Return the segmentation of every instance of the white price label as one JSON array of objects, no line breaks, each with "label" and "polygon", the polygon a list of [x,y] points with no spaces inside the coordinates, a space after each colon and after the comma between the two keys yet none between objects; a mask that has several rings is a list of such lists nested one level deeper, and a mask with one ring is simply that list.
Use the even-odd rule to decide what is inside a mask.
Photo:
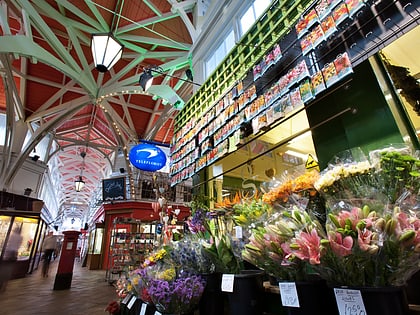
[{"label": "white price label", "polygon": [[281,297],[282,305],[288,307],[294,307],[299,308],[300,306],[297,292],[296,285],[294,282],[280,282],[279,285],[280,293]]},{"label": "white price label", "polygon": [[139,315],[145,315],[146,313],[147,308],[147,304],[146,303],[142,303],[142,304]]},{"label": "white price label", "polygon": [[234,284],[234,274],[223,274],[222,276],[221,291],[224,292],[233,292]]},{"label": "white price label", "polygon": [[127,308],[130,309],[131,309],[137,299],[137,298],[136,296],[132,296],[131,300],[130,301],[127,305]]},{"label": "white price label", "polygon": [[334,292],[339,312],[339,315],[366,315],[366,311],[361,294],[360,290],[343,289],[339,288],[334,288]]},{"label": "white price label", "polygon": [[235,226],[235,237],[238,239],[242,239],[243,237],[243,231],[241,226]]},{"label": "white price label", "polygon": [[127,303],[129,300],[131,296],[129,293],[128,295],[126,295],[124,299],[123,299],[121,303],[123,304],[127,304]]}]

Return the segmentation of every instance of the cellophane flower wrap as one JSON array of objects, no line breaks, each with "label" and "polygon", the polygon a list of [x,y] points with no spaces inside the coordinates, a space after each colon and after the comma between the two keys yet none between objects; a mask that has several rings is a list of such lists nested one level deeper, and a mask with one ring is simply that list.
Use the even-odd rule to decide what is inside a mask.
[{"label": "cellophane flower wrap", "polygon": [[317,191],[321,193],[329,207],[333,207],[342,200],[353,200],[359,198],[365,198],[371,194],[376,192],[376,188],[379,187],[378,177],[376,175],[376,171],[366,156],[359,147],[341,152],[335,156],[329,163],[327,168],[321,172],[320,178],[316,181],[314,185]]},{"label": "cellophane flower wrap", "polygon": [[414,272],[419,271],[420,235],[420,222],[417,211],[400,209],[399,205],[389,209],[383,205],[375,209],[367,205],[360,207],[348,205],[342,209],[329,214],[329,219],[327,223],[327,239],[322,240],[322,253],[318,271],[331,285],[363,286],[376,287],[404,285]]},{"label": "cellophane flower wrap", "polygon": [[170,261],[167,261],[163,264],[158,264],[147,268],[146,284],[148,293],[153,303],[158,311],[163,314],[179,314],[191,312],[197,307],[206,284],[205,280],[199,275],[197,275],[177,269]]},{"label": "cellophane flower wrap", "polygon": [[136,296],[142,300],[143,302],[150,303],[152,302],[149,294],[148,294],[146,282],[147,276],[147,272],[145,268],[139,268],[134,270],[129,273],[129,280],[132,286],[135,291]]},{"label": "cellophane flower wrap", "polygon": [[232,218],[231,212],[227,212],[223,210],[209,212],[204,221],[209,237],[202,243],[204,252],[212,263],[214,264],[215,272],[224,273],[231,273],[235,274],[240,272],[244,267],[241,252],[243,246],[242,242],[233,236],[234,230],[234,222]]},{"label": "cellophane flower wrap", "polygon": [[270,222],[265,226],[254,229],[249,241],[242,253],[245,260],[263,270],[268,274],[279,280],[292,281],[307,281],[313,277],[313,272],[308,268],[310,263],[318,263],[320,255],[320,240],[323,233],[322,227],[318,220],[312,218],[304,209],[294,206],[275,214]]},{"label": "cellophane flower wrap", "polygon": [[186,234],[180,241],[172,242],[168,247],[170,256],[172,260],[178,269],[194,274],[206,274],[213,273],[215,269],[214,265],[207,255],[204,253],[203,244],[202,246],[203,239],[198,238],[191,234]]},{"label": "cellophane flower wrap", "polygon": [[[370,154],[371,158],[367,171],[362,177],[350,175],[346,180],[339,179],[340,185],[340,192],[330,198],[334,201],[329,203],[330,209],[326,226],[327,238],[321,240],[321,259],[316,268],[331,285],[362,286],[380,287],[404,285],[414,272],[419,271],[420,235],[418,170],[420,161],[417,157],[404,150],[388,148],[384,150],[378,150]],[[334,180],[332,185],[320,185],[320,187],[331,189],[336,186]],[[342,165],[343,174],[347,174],[346,167]],[[362,186],[358,179],[363,178]],[[322,176],[320,181],[324,182]]]},{"label": "cellophane flower wrap", "polygon": [[315,169],[309,171],[299,167],[290,172],[283,174],[280,178],[273,180],[274,184],[269,185],[270,189],[263,194],[261,201],[275,208],[281,209],[289,207],[293,205],[303,209],[322,222],[325,222],[325,202],[314,185],[320,176],[319,171]]}]

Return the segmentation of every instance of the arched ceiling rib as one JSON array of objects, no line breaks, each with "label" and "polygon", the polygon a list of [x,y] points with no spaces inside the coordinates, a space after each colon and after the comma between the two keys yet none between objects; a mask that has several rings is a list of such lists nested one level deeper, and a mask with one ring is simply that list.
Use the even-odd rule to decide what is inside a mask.
[{"label": "arched ceiling rib", "polygon": [[[2,169],[3,187],[10,184],[16,171],[38,143],[47,134],[53,135],[48,159],[57,158],[59,185],[59,215],[75,212],[73,200],[85,207],[110,165],[110,160],[118,151],[143,138],[168,144],[172,136],[175,110],[162,104],[160,99],[155,100],[138,86],[138,79],[145,66],[158,65],[171,75],[183,77],[190,64],[190,48],[197,34],[192,21],[192,11],[197,1],[149,0],[133,1],[103,0],[99,1],[83,0],[53,0],[39,1],[17,0],[0,0],[0,70],[4,78],[0,86],[0,110],[7,114],[9,121],[17,126],[17,119],[21,119],[31,131],[34,124],[38,125],[26,147],[22,149],[15,163]],[[94,67],[90,48],[91,34],[111,31],[124,46],[123,58],[109,71],[101,74]],[[160,77],[155,80],[161,84],[168,84],[176,91],[181,87],[182,81]],[[80,194],[74,191],[74,180],[82,173],[87,186]],[[84,164],[80,155],[82,151],[87,153]],[[10,152],[12,145],[8,143],[5,150]],[[4,82],[9,82],[7,91]]]}]

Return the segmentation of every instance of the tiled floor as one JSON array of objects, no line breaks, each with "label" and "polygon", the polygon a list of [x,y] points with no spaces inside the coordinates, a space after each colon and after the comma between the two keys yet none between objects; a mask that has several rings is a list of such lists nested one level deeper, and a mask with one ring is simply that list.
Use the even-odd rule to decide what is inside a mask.
[{"label": "tiled floor", "polygon": [[64,315],[108,315],[104,310],[109,302],[116,299],[115,289],[105,279],[105,271],[99,270],[89,270],[85,267],[81,267],[80,262],[76,261],[74,267],[71,288],[66,290],[53,290],[55,277],[58,264],[58,260],[51,262],[49,277],[45,278],[41,276],[40,268],[32,274],[20,279],[11,280],[8,284],[5,292],[0,293],[0,315],[53,315],[57,314]]}]

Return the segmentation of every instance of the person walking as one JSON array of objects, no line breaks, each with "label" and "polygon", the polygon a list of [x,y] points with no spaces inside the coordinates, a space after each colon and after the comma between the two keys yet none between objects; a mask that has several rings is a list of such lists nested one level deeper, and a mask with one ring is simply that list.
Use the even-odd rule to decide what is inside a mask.
[{"label": "person walking", "polygon": [[14,267],[18,257],[19,248],[21,245],[23,239],[20,233],[20,227],[15,226],[12,231],[7,242],[3,259],[1,263],[0,270],[0,292],[4,292],[6,290],[7,282],[12,278],[13,272]]},{"label": "person walking", "polygon": [[57,245],[57,241],[56,236],[54,236],[52,231],[51,230],[45,238],[43,243],[42,248],[44,255],[43,254],[44,262],[42,268],[42,273],[43,277],[48,277],[49,266],[51,261],[52,257]]}]

